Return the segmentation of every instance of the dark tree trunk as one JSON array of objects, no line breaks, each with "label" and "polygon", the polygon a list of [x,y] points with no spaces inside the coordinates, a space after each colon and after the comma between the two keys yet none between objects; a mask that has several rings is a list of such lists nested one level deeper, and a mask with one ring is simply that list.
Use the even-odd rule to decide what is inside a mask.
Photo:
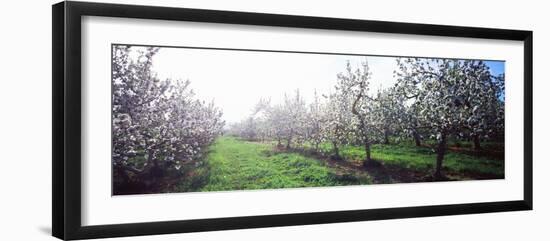
[{"label": "dark tree trunk", "polygon": [[127,185],[128,184],[130,179],[129,176],[125,170],[126,166],[121,166],[124,164],[119,164],[121,165],[112,165],[114,166],[113,170],[114,176],[118,178],[118,180],[122,180],[121,182]]},{"label": "dark tree trunk", "polygon": [[481,150],[480,140],[479,135],[474,135],[473,138],[474,150],[478,151]]},{"label": "dark tree trunk", "polygon": [[384,144],[388,144],[390,143],[389,140],[389,131],[386,127],[384,130]]},{"label": "dark tree trunk", "polygon": [[281,137],[277,137],[277,146],[276,146],[278,150],[282,150],[283,148],[282,140]]},{"label": "dark tree trunk", "polygon": [[415,145],[419,147],[420,145],[421,147],[421,139],[419,134],[415,129],[413,132],[414,142],[415,140]]},{"label": "dark tree trunk", "polygon": [[339,154],[339,150],[338,146],[336,142],[332,142],[333,146],[333,150],[334,154],[335,157],[339,157],[340,156]]},{"label": "dark tree trunk", "polygon": [[437,150],[436,167],[435,171],[434,176],[437,179],[442,179],[443,177],[442,170],[442,166],[446,150],[447,140],[447,135],[446,131],[441,133],[441,138],[438,143]]},{"label": "dark tree trunk", "polygon": [[372,161],[371,156],[371,146],[369,142],[367,141],[365,145],[365,147],[366,157],[365,162],[367,162],[367,163]]},{"label": "dark tree trunk", "polygon": [[373,168],[379,168],[383,165],[381,163],[376,161],[371,158],[371,145],[370,141],[367,140],[365,143],[365,149],[366,157],[363,163],[363,166],[368,169]]}]

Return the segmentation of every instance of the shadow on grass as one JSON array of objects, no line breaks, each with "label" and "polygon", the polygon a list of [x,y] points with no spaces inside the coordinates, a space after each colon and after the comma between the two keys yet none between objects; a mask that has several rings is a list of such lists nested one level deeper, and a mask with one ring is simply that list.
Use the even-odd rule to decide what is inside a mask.
[{"label": "shadow on grass", "polygon": [[433,169],[420,170],[406,167],[396,164],[390,164],[380,160],[373,160],[369,162],[365,162],[361,160],[346,160],[341,157],[336,157],[333,155],[325,154],[311,150],[295,148],[289,149],[274,148],[270,154],[289,152],[297,153],[309,157],[322,161],[326,165],[332,168],[335,176],[338,179],[353,181],[359,176],[364,176],[366,175],[370,177],[371,183],[376,184],[403,183],[431,182],[450,181],[473,180],[503,179],[504,175],[476,172],[469,171],[467,172],[460,172],[452,171],[444,167],[443,169],[444,177],[433,177]]}]

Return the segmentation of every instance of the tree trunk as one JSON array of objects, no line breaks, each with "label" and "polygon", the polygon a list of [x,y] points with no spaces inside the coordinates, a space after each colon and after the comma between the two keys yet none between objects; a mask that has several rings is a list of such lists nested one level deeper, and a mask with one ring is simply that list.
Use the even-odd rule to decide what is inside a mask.
[{"label": "tree trunk", "polygon": [[288,138],[287,141],[286,148],[289,149],[290,149],[291,138]]},{"label": "tree trunk", "polygon": [[477,134],[473,136],[473,138],[474,150],[478,151],[481,150],[480,140],[479,135],[477,135]]},{"label": "tree trunk", "polygon": [[367,140],[365,143],[365,149],[366,157],[363,163],[363,167],[370,169],[371,168],[379,168],[383,165],[381,163],[376,161],[371,158],[371,142]]},{"label": "tree trunk", "polygon": [[339,157],[339,150],[336,142],[332,142],[333,146],[333,150],[335,157]]},{"label": "tree trunk", "polygon": [[365,144],[366,159],[365,162],[370,162],[372,161],[371,156],[371,148],[370,148],[371,146],[369,142],[367,141]]},{"label": "tree trunk", "polygon": [[126,171],[124,170],[129,169],[133,172],[134,171],[136,171],[131,167],[126,166],[123,164],[119,164],[121,165],[113,165],[113,173],[116,173],[116,176],[121,179],[122,179],[122,184],[123,182],[126,186],[129,182],[130,178]]},{"label": "tree trunk", "polygon": [[447,135],[446,131],[441,133],[441,138],[438,143],[437,150],[436,167],[435,171],[434,176],[437,179],[442,179],[443,177],[441,170],[442,170],[442,162],[443,164],[444,156],[446,151],[447,139]]},{"label": "tree trunk", "polygon": [[413,135],[415,143],[415,144],[417,147],[421,146],[421,140],[420,136],[416,130],[413,131]]},{"label": "tree trunk", "polygon": [[384,130],[384,144],[389,144],[389,131],[386,127]]}]

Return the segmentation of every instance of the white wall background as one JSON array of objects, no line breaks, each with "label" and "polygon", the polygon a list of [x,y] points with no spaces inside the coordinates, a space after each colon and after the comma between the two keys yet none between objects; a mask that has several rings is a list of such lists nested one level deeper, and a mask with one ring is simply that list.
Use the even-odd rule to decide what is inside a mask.
[{"label": "white wall background", "polygon": [[[546,160],[546,137],[549,133],[547,106],[547,90],[550,84],[543,74],[548,63],[546,55],[550,53],[550,26],[547,15],[548,8],[543,1],[487,1],[465,0],[446,3],[439,0],[389,0],[368,2],[359,0],[320,1],[312,0],[163,0],[120,0],[111,2],[176,6],[197,8],[322,16],[378,20],[534,30],[534,194],[535,211],[377,221],[213,232],[124,238],[114,240],[295,240],[343,240],[507,240],[549,240],[548,223],[550,216],[550,177],[550,162]],[[0,131],[0,240],[54,240],[49,234],[51,227],[51,20],[51,5],[53,0],[7,1],[0,10]]]}]

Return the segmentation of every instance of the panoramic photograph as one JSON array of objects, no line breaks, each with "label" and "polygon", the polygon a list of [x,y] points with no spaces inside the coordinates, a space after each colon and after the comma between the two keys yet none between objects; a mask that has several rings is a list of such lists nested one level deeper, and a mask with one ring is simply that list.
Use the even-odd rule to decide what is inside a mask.
[{"label": "panoramic photograph", "polygon": [[312,53],[265,50],[241,50],[216,48],[176,47],[112,44],[111,101],[112,195],[251,190],[293,188],[332,187],[336,186],[504,179],[505,61],[495,60],[436,58],[408,56],[380,56],[364,54]]}]

